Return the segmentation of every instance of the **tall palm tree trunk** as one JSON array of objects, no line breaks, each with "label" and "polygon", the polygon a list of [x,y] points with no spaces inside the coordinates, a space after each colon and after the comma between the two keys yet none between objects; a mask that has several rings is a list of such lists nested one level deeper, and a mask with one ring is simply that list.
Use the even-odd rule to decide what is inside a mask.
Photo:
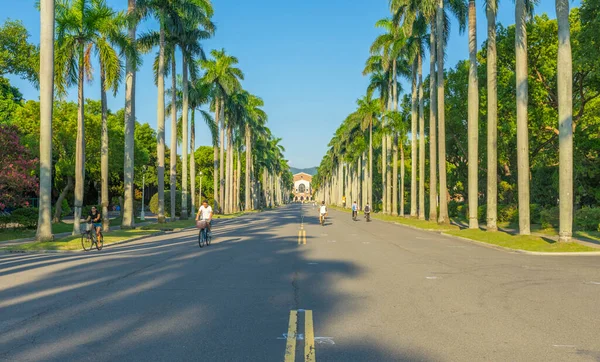
[{"label": "tall palm tree trunk", "polygon": [[[213,206],[214,212],[219,212],[221,206],[219,200],[219,182],[218,178],[219,172],[219,149],[218,144],[213,144],[213,186],[214,204]],[[219,129],[220,103],[218,96],[215,102],[215,122],[217,129]]]},{"label": "tall palm tree trunk", "polygon": [[418,197],[419,201],[418,212],[418,218],[421,220],[425,220],[425,134],[424,127],[425,129],[424,110],[423,83],[422,74],[422,54],[420,50],[418,53],[418,87],[419,109],[419,186]]},{"label": "tall palm tree trunk", "polygon": [[444,0],[438,0],[438,5],[436,17],[437,31],[437,46],[436,56],[437,60],[437,89],[438,123],[439,171],[439,208],[438,223],[445,224],[449,222],[448,209],[448,192],[447,188],[446,159],[445,121],[444,76],[444,37],[440,35],[444,34]]},{"label": "tall palm tree trunk", "polygon": [[103,63],[100,64],[101,84],[101,111],[102,115],[101,138],[101,202],[103,219],[102,220],[102,230],[105,232],[109,231],[110,227],[110,222],[108,212],[109,197],[108,188],[109,166],[108,162],[109,150],[108,128],[107,119],[108,115],[106,91],[105,89],[106,81],[104,65]]},{"label": "tall palm tree trunk", "polygon": [[171,60],[171,83],[172,83],[171,118],[170,162],[170,214],[171,221],[176,221],[176,175],[177,171],[176,167],[177,161],[177,110],[175,106],[177,104],[176,95],[177,84],[176,83],[176,63],[175,52],[173,49]]},{"label": "tall palm tree trunk", "polygon": [[386,137],[387,138],[386,143],[387,149],[386,156],[387,154],[386,169],[386,183],[387,187],[386,194],[386,200],[387,214],[392,214],[392,194],[393,190],[392,183],[392,164],[391,166],[393,148],[392,141],[392,137],[389,133]]},{"label": "tall palm tree trunk", "polygon": [[82,209],[85,175],[85,167],[84,163],[85,157],[85,143],[84,104],[85,100],[84,95],[84,55],[83,46],[81,46],[79,58],[78,81],[78,113],[77,126],[76,149],[75,181],[74,200],[74,217],[73,230],[72,234],[76,235],[80,233],[80,220],[82,216]]},{"label": "tall palm tree trunk", "polygon": [[[135,116],[135,95],[136,73],[136,64],[133,58],[128,56],[126,61],[125,114],[125,134],[124,181],[124,202],[121,229],[133,228],[135,223],[133,202],[134,194],[134,146]],[[133,22],[129,27],[129,38],[131,43],[135,45],[136,37],[136,26]],[[128,14],[133,14],[135,11],[136,0],[128,0]]]},{"label": "tall palm tree trunk", "polygon": [[400,184],[401,182],[400,189],[400,215],[401,217],[405,217],[405,208],[404,210],[405,204],[405,159],[404,146],[404,142],[400,142],[400,154],[401,158],[400,167]]},{"label": "tall palm tree trunk", "polygon": [[392,209],[392,215],[397,217],[398,213],[398,137],[395,133],[393,144],[393,186]]},{"label": "tall palm tree trunk", "polygon": [[221,208],[225,208],[225,181],[224,177],[225,173],[225,137],[224,102],[225,100],[221,99],[221,105],[220,109],[221,113],[220,120],[221,123],[220,128],[220,155],[219,160],[220,164],[219,169],[219,192]]},{"label": "tall palm tree trunk", "polygon": [[182,62],[183,94],[182,117],[182,176],[181,180],[182,184],[182,196],[181,215],[181,219],[188,219],[188,210],[187,206],[188,196],[188,138],[189,122],[188,117],[189,113],[188,90],[188,74],[187,61],[184,53],[182,55]]},{"label": "tall palm tree trunk", "polygon": [[371,119],[369,126],[369,162],[368,169],[369,167],[368,174],[368,202],[371,208],[373,208],[373,148],[372,144],[373,132],[373,122]]},{"label": "tall palm tree trunk", "polygon": [[381,175],[382,179],[382,198],[381,196],[382,204],[382,210],[385,215],[388,211],[386,202],[387,198],[387,186],[386,182],[387,174],[387,138],[385,134],[382,137],[382,142],[381,161],[382,171]]},{"label": "tall palm tree trunk", "polygon": [[488,36],[487,39],[487,204],[486,208],[487,216],[487,231],[497,231],[497,163],[497,120],[498,106],[497,83],[497,59],[496,36],[496,14],[497,10],[495,1],[488,1],[486,5],[487,25]]},{"label": "tall palm tree trunk", "polygon": [[157,111],[157,151],[158,165],[157,169],[158,191],[158,223],[165,223],[164,181],[165,167],[165,86],[164,82],[165,64],[165,34],[164,25],[161,25],[160,30],[158,76],[157,82],[158,88]]},{"label": "tall palm tree trunk", "polygon": [[195,109],[192,109],[192,112],[190,128],[190,157],[189,161],[190,165],[190,183],[191,205],[190,216],[195,215],[196,199],[196,178],[195,155]]},{"label": "tall palm tree trunk", "polygon": [[528,96],[527,43],[526,20],[527,13],[525,0],[516,0],[516,35],[515,39],[516,55],[516,62],[517,108],[517,155],[518,177],[519,219],[519,231],[521,235],[530,235],[530,215],[529,175],[530,175],[529,162],[528,129]]},{"label": "tall palm tree trunk", "polygon": [[558,23],[558,31],[559,43],[558,52],[557,71],[559,110],[559,198],[560,202],[559,227],[559,241],[564,242],[571,242],[573,217],[573,142],[572,111],[572,84],[573,80],[572,69],[572,59],[570,37],[569,8],[569,0],[556,0],[556,7]]},{"label": "tall palm tree trunk", "polygon": [[246,152],[246,161],[245,170],[246,168],[245,177],[245,199],[244,208],[247,212],[252,209],[251,202],[251,193],[250,195],[251,189],[250,180],[251,180],[250,176],[251,160],[251,134],[250,128],[248,124],[246,124],[245,140]]},{"label": "tall palm tree trunk", "polygon": [[36,241],[48,241],[53,240],[51,220],[52,156],[52,125],[54,78],[54,23],[55,9],[54,0],[40,0],[40,7],[40,125],[40,174],[39,207],[38,225],[36,236]]},{"label": "tall palm tree trunk", "polygon": [[468,92],[468,197],[469,229],[479,229],[478,218],[478,128],[479,106],[479,97],[477,67],[476,11],[475,0],[469,0],[469,12],[468,16],[469,30],[469,46],[470,58]]},{"label": "tall palm tree trunk", "polygon": [[410,217],[417,217],[418,206],[417,202],[417,176],[418,156],[417,154],[418,150],[417,141],[418,103],[418,87],[417,83],[418,61],[415,57],[412,67],[412,96],[411,119],[411,187],[410,210]]},{"label": "tall palm tree trunk", "polygon": [[429,157],[430,163],[430,186],[429,193],[430,197],[429,202],[430,202],[429,219],[431,221],[437,221],[437,144],[436,146],[437,138],[437,108],[436,85],[436,69],[435,65],[436,59],[436,46],[435,17],[431,23],[430,40],[430,96],[429,145],[430,153]]},{"label": "tall palm tree trunk", "polygon": [[237,165],[236,174],[237,178],[235,194],[235,211],[237,212],[241,211],[240,206],[240,192],[242,176],[241,167],[241,159],[240,157],[241,155],[239,151],[237,153]]}]

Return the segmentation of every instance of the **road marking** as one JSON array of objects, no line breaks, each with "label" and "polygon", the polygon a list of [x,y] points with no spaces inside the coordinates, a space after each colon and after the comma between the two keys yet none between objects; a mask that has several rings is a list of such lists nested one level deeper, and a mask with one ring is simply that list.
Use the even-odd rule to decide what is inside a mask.
[{"label": "road marking", "polygon": [[305,362],[316,362],[316,355],[314,341],[313,318],[312,314],[312,310],[306,310],[305,313]]},{"label": "road marking", "polygon": [[[316,353],[315,342],[322,344],[335,344],[332,337],[314,337],[313,315],[311,310],[297,309],[299,310],[291,310],[287,334],[283,334],[283,337],[278,337],[278,339],[286,339],[286,349],[284,358],[284,362],[295,362],[296,341],[304,341],[304,362],[316,362]],[[305,334],[297,333],[298,327],[298,313],[304,313],[305,321],[304,320],[304,326]]]},{"label": "road marking", "polygon": [[306,244],[307,243],[306,238],[306,230],[303,229],[302,231],[303,233],[303,244]]},{"label": "road marking", "polygon": [[299,230],[298,237],[298,245],[304,244],[305,246],[306,242],[306,230],[303,229],[303,227]]},{"label": "road marking", "polygon": [[438,277],[434,276],[429,276],[425,278],[431,280],[438,279]]},{"label": "road marking", "polygon": [[295,360],[296,339],[297,323],[297,311],[293,309],[290,313],[289,323],[288,330],[284,362],[294,362]]},{"label": "road marking", "polygon": [[587,283],[589,284],[600,285],[600,282],[596,282],[593,281],[589,282]]},{"label": "road marking", "polygon": [[574,348],[577,346],[575,345],[568,345],[554,344],[553,347],[569,348]]},{"label": "road marking", "polygon": [[318,265],[318,263],[314,262],[309,262],[308,265]]}]

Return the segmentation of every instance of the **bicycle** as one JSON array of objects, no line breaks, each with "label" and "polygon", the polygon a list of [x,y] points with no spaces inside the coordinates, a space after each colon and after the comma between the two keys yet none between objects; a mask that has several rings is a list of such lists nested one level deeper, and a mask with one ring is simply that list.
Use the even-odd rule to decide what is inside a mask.
[{"label": "bicycle", "polygon": [[357,211],[352,211],[352,217],[353,221],[357,221]]},{"label": "bicycle", "polygon": [[91,251],[94,245],[99,252],[103,247],[103,235],[100,230],[100,240],[98,240],[95,229],[92,224],[92,227],[82,233],[81,240],[82,248],[86,251]]},{"label": "bicycle", "polygon": [[199,224],[198,228],[201,230],[199,230],[198,243],[200,248],[201,248],[205,245],[210,247],[212,236],[210,230],[209,232],[208,224],[206,221],[202,220],[203,222]]}]

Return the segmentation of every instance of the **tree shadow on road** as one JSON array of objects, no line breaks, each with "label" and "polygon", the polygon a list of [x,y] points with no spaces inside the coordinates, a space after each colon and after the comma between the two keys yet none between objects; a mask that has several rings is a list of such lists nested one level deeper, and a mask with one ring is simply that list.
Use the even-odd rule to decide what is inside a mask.
[{"label": "tree shadow on road", "polygon": [[[336,293],[333,287],[337,280],[355,278],[365,272],[356,264],[335,260],[319,260],[319,271],[307,271],[302,267],[308,264],[307,251],[296,242],[301,213],[300,208],[292,206],[232,220],[215,222],[213,233],[213,245],[199,249],[196,230],[170,234],[108,248],[100,252],[71,254],[0,255],[0,359],[60,361],[79,360],[107,361],[111,360],[282,361],[285,350],[285,341],[277,338],[287,331],[289,310],[303,308],[302,302],[319,299],[328,301],[315,313],[315,332],[319,334],[319,324],[333,322],[326,317],[353,295]],[[366,334],[362,337],[345,338],[343,343],[332,346],[317,345],[317,354],[325,361],[368,361],[439,360],[408,348],[403,349],[374,341]],[[303,219],[305,223],[315,223],[315,217]]]}]

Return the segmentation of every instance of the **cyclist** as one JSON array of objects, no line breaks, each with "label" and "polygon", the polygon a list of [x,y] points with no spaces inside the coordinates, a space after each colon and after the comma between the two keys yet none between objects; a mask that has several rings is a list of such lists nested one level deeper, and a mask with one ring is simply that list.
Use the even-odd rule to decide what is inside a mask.
[{"label": "cyclist", "polygon": [[91,210],[88,215],[86,222],[91,223],[93,223],[93,226],[96,232],[97,238],[97,240],[100,240],[101,236],[101,230],[102,224],[101,219],[101,215],[98,211],[95,206],[92,206]]},{"label": "cyclist", "polygon": [[325,205],[325,201],[322,201],[322,205],[321,203],[319,214],[320,214],[319,222],[324,224],[325,217],[327,214],[327,208]]},{"label": "cyclist", "polygon": [[208,201],[207,200],[203,200],[202,205],[199,209],[198,211],[195,219],[196,221],[201,220],[205,220],[207,223],[209,232],[211,229],[211,221],[213,216],[213,212],[212,207],[208,205]]},{"label": "cyclist", "polygon": [[357,202],[355,201],[354,201],[351,208],[352,208],[352,219],[355,220],[356,220],[358,208]]},{"label": "cyclist", "polygon": [[370,221],[370,212],[371,212],[369,204],[367,203],[365,206],[363,212],[364,210],[365,219],[366,217],[367,221]]}]

